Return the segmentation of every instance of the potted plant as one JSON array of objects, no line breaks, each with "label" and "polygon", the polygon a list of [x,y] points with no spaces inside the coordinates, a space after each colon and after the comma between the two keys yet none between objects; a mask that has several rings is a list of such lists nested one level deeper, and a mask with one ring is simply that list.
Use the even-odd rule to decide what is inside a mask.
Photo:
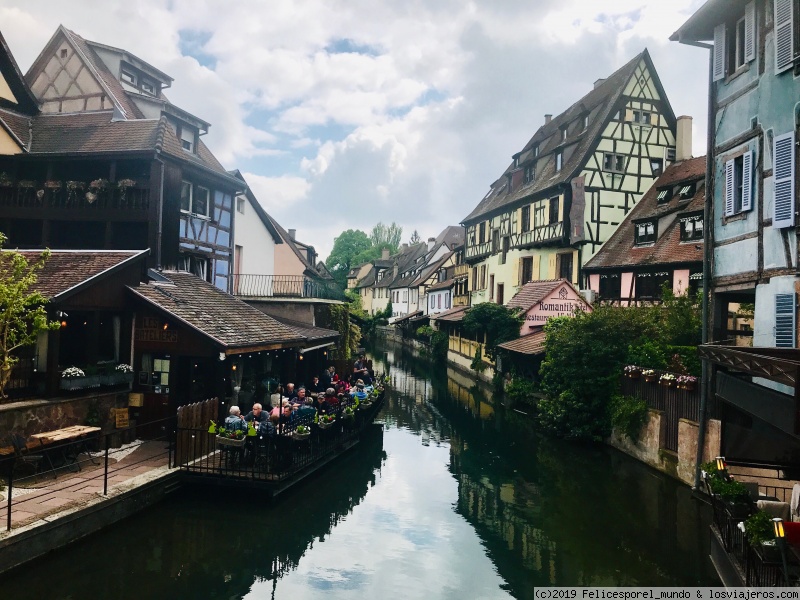
[{"label": "potted plant", "polygon": [[696,387],[697,379],[696,377],[689,375],[680,375],[676,381],[678,389],[689,391],[693,391]]},{"label": "potted plant", "polygon": [[355,410],[352,406],[348,406],[343,409],[342,414],[342,418],[346,420],[347,421],[351,421],[354,419],[355,415]]},{"label": "potted plant", "polygon": [[124,202],[126,197],[126,192],[128,188],[136,185],[135,181],[131,179],[122,179],[117,182],[117,186],[120,191],[120,195],[119,198],[121,202]]},{"label": "potted plant", "polygon": [[753,505],[747,488],[740,482],[730,479],[725,479],[719,476],[714,476],[709,479],[709,486],[712,492],[724,503],[726,511],[733,518],[746,518],[752,511]]},{"label": "potted plant", "polygon": [[759,554],[763,560],[767,560],[774,561],[779,559],[778,553],[778,549],[775,543],[774,530],[772,519],[769,514],[762,510],[757,510],[744,521],[738,525],[748,541]]},{"label": "potted plant", "polygon": [[60,384],[60,388],[66,390],[82,389],[84,386],[85,372],[79,368],[73,366],[62,371]]},{"label": "potted plant", "polygon": [[638,366],[634,365],[628,365],[624,367],[624,373],[628,378],[635,379],[639,378],[641,374],[641,370]]},{"label": "potted plant", "polygon": [[663,373],[660,377],[660,384],[666,387],[674,387],[676,384],[676,376],[671,373]]},{"label": "potted plant", "polygon": [[647,383],[652,383],[656,381],[657,377],[656,372],[652,369],[646,369],[641,372],[641,375]]},{"label": "potted plant", "polygon": [[131,365],[125,363],[121,363],[115,366],[115,370],[121,377],[121,381],[127,383],[132,383],[133,379],[133,369]]},{"label": "potted plant", "polygon": [[329,415],[319,415],[318,426],[324,430],[330,428],[334,424],[336,420],[336,416],[331,414]]},{"label": "potted plant", "polygon": [[239,430],[234,431],[220,428],[218,428],[216,437],[217,445],[236,447],[243,447],[246,440],[245,431]]},{"label": "potted plant", "polygon": [[297,441],[302,441],[307,440],[310,436],[310,430],[308,426],[302,425],[298,425],[292,433],[292,438]]}]

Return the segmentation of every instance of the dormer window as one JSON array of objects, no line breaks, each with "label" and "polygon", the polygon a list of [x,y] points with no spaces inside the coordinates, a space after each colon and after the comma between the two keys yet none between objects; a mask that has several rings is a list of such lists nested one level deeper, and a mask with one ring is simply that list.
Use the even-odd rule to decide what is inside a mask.
[{"label": "dormer window", "polygon": [[561,140],[562,142],[567,140],[567,127],[565,126],[561,128]]},{"label": "dormer window", "polygon": [[195,145],[195,136],[194,131],[188,128],[182,128],[181,133],[181,145],[184,150],[194,153]]},{"label": "dormer window", "polygon": [[560,151],[556,153],[555,158],[555,168],[556,172],[560,172],[562,168],[563,158],[563,153]]},{"label": "dormer window", "polygon": [[680,237],[681,241],[695,241],[703,239],[703,214],[701,213],[691,215],[679,218],[680,226]]},{"label": "dormer window", "polygon": [[589,116],[590,115],[586,114],[583,116],[582,123],[582,129],[585,130],[588,128],[589,122]]},{"label": "dormer window", "polygon": [[642,246],[654,244],[656,240],[657,230],[657,221],[649,221],[637,223],[635,226],[635,245]]},{"label": "dormer window", "polygon": [[669,201],[671,198],[670,192],[671,188],[665,188],[659,190],[657,196],[657,203],[661,203]]},{"label": "dormer window", "polygon": [[534,157],[538,157],[539,155],[539,151],[540,149],[538,144],[534,146],[533,151],[533,155]]},{"label": "dormer window", "polygon": [[136,86],[137,84],[137,78],[136,74],[131,71],[124,69],[121,70],[120,78],[123,82],[128,83],[131,85]]},{"label": "dormer window", "polygon": [[529,165],[525,167],[524,175],[524,179],[525,183],[532,183],[535,179],[535,169],[534,165]]},{"label": "dormer window", "polygon": [[682,200],[690,199],[695,195],[696,189],[696,183],[690,183],[692,184],[683,185],[680,189],[679,193]]},{"label": "dormer window", "polygon": [[141,90],[146,93],[150,95],[156,95],[156,88],[155,84],[151,81],[147,80],[142,80],[141,85]]}]

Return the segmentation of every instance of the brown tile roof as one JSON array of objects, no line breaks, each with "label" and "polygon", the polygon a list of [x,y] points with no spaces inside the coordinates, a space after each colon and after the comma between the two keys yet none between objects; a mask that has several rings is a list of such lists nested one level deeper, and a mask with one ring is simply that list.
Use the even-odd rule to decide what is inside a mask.
[{"label": "brown tile roof", "polygon": [[[645,60],[653,75],[655,84],[660,85],[648,52],[645,50],[615,72],[568,109],[539,128],[520,153],[519,158],[520,167],[515,168],[513,161],[499,179],[493,183],[489,192],[464,219],[462,223],[474,222],[499,212],[506,207],[531,196],[546,192],[556,186],[570,181],[585,163],[593,149],[597,136],[601,133],[625,87],[640,61]],[[507,189],[507,175],[520,171],[525,163],[534,160],[533,150],[538,145],[539,153],[535,161],[536,169],[535,181],[527,184],[519,184],[510,194]],[[555,171],[555,155],[557,150],[563,150],[562,170]],[[582,130],[582,115],[589,115],[588,129]],[[562,127],[568,127],[567,141],[562,143],[561,134]],[[665,110],[670,110],[668,102]]]},{"label": "brown tile roof", "polygon": [[7,129],[11,132],[26,149],[30,139],[30,125],[32,122],[32,117],[9,110],[0,109],[0,120]]},{"label": "brown tile roof", "polygon": [[544,299],[559,286],[567,281],[563,279],[557,279],[555,280],[542,280],[530,282],[523,285],[520,289],[509,301],[506,306],[509,308],[518,308],[526,311],[540,302]]},{"label": "brown tile roof", "polygon": [[65,154],[84,153],[89,154],[113,152],[148,151],[155,152],[163,124],[158,120],[112,120],[113,113],[110,111],[66,114],[44,114],[33,119],[33,134],[29,152],[33,154]]},{"label": "brown tile roof", "polygon": [[313,345],[325,340],[336,341],[340,335],[338,331],[313,326],[280,317],[274,317],[276,320],[285,325],[307,340],[308,345]]},{"label": "brown tile roof", "polygon": [[451,322],[458,322],[462,321],[469,306],[459,306],[461,307],[456,307],[431,316],[432,321],[433,320]]},{"label": "brown tile roof", "polygon": [[169,280],[170,284],[152,282],[129,289],[142,300],[211,340],[230,353],[238,349],[274,346],[304,346],[305,338],[295,330],[197,277],[187,272],[166,271],[161,274]]},{"label": "brown tile roof", "polygon": [[413,318],[413,317],[417,317],[423,314],[423,310],[418,310],[411,313],[409,313],[398,318],[393,322],[395,324],[407,321]]},{"label": "brown tile roof", "polygon": [[39,112],[38,101],[32,92],[20,70],[18,65],[5,40],[1,32],[0,34],[0,73],[11,91],[16,102],[4,99],[0,99],[0,106],[6,105],[6,106],[27,114],[33,115]]},{"label": "brown tile roof", "polygon": [[[141,251],[59,250],[53,250],[42,270],[38,272],[38,279],[33,289],[41,293],[50,300],[57,301],[92,280],[96,281],[115,271],[125,263],[131,260],[139,260],[148,255],[148,250]],[[30,262],[36,261],[42,254],[42,250],[22,250],[18,252]]]},{"label": "brown tile roof", "polygon": [[535,355],[544,353],[545,349],[546,334],[543,329],[527,335],[514,340],[497,345],[500,348],[513,352],[526,355]]},{"label": "brown tile roof", "polygon": [[[670,165],[663,174],[644,195],[594,257],[589,260],[584,267],[587,272],[591,270],[639,265],[661,265],[678,263],[703,262],[703,240],[680,241],[680,214],[703,210],[705,199],[705,181],[706,157],[698,157]],[[663,231],[658,231],[658,237],[654,245],[647,246],[634,246],[635,221],[665,215],[674,212],[678,213],[678,217]],[[681,183],[696,182],[696,191],[692,198],[683,200],[676,194]],[[670,188],[671,200],[660,203],[656,200],[660,190]]]},{"label": "brown tile roof", "polygon": [[113,101],[118,105],[123,112],[126,119],[142,119],[145,117],[133,101],[129,98],[117,77],[111,73],[104,63],[84,38],[70,30],[63,28],[64,32],[71,40],[80,53],[84,55],[92,68],[93,68],[112,97]]},{"label": "brown tile roof", "polygon": [[441,282],[432,285],[428,287],[428,291],[435,291],[444,289],[448,289],[454,285],[455,280],[451,278]]}]

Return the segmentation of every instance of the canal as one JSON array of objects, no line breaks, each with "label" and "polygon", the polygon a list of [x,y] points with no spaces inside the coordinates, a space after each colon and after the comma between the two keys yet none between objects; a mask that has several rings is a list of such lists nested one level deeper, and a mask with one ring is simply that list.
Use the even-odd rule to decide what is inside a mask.
[{"label": "canal", "polygon": [[184,488],[155,507],[1,580],[3,597],[76,599],[291,598],[533,598],[534,585],[718,585],[708,557],[709,508],[693,500],[688,488],[607,447],[566,444],[536,437],[527,416],[492,405],[489,392],[455,371],[435,368],[403,347],[384,343],[371,350],[377,371],[390,370],[393,385],[378,422],[358,447],[324,472],[271,503],[250,491]]}]

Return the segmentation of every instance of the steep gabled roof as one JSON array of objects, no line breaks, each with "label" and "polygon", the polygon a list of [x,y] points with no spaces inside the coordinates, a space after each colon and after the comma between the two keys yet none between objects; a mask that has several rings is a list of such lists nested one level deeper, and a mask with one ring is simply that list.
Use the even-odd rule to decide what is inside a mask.
[{"label": "steep gabled roof", "polygon": [[[587,262],[584,268],[587,272],[592,270],[639,265],[660,265],[695,262],[703,263],[703,239],[682,242],[680,238],[680,219],[676,218],[664,231],[657,231],[658,237],[655,243],[649,246],[634,246],[636,222],[651,218],[661,217],[671,213],[691,213],[703,210],[705,202],[705,181],[706,157],[698,157],[670,165],[627,215],[623,221],[594,257]],[[694,196],[682,200],[677,193],[681,184],[696,184]],[[659,203],[657,197],[661,190],[669,190],[671,200]]]},{"label": "steep gabled roof", "polygon": [[418,276],[410,285],[415,286],[421,285],[441,267],[448,259],[452,257],[454,253],[453,251],[449,251],[438,260],[436,262],[426,265]]},{"label": "steep gabled roof", "polygon": [[[615,110],[627,84],[640,62],[644,61],[664,102],[667,120],[673,123],[675,119],[647,50],[646,49],[603,81],[568,109],[539,128],[519,154],[518,167],[512,162],[471,213],[464,218],[462,223],[466,224],[487,218],[528,197],[553,193],[560,187],[567,185],[581,170],[595,149],[598,139]],[[534,150],[537,146],[539,154],[535,160],[536,172],[534,182],[520,184],[509,193],[506,180],[515,173],[520,178],[523,165],[534,160]],[[559,150],[563,153],[562,170],[555,171],[555,155]],[[582,131],[582,119],[584,115],[588,116],[588,127]],[[567,140],[562,142],[561,131],[566,126],[568,130]]]},{"label": "steep gabled roof", "polygon": [[13,111],[0,108],[0,124],[20,145],[26,151],[30,140],[30,130],[33,121],[33,117],[23,114],[18,113]]},{"label": "steep gabled roof", "polygon": [[6,82],[17,103],[0,97],[0,107],[11,109],[30,116],[37,114],[39,110],[38,103],[20,70],[4,38],[0,32],[0,77]]}]

